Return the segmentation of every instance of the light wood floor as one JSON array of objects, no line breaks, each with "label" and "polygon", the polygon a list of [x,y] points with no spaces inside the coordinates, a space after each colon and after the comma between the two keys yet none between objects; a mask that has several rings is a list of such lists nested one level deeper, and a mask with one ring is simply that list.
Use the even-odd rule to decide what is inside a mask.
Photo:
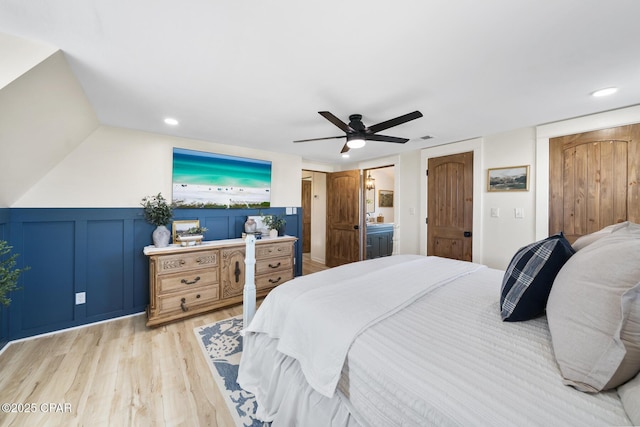
[{"label": "light wood floor", "polygon": [[[240,305],[152,329],[145,327],[146,316],[138,315],[11,344],[0,356],[0,404],[15,403],[20,413],[0,413],[0,426],[205,426],[232,427],[233,421],[207,365],[193,331],[196,327],[241,314],[243,306]],[[326,269],[324,265],[311,261],[306,253],[303,262],[303,274]],[[36,411],[26,414],[27,409]]]}]

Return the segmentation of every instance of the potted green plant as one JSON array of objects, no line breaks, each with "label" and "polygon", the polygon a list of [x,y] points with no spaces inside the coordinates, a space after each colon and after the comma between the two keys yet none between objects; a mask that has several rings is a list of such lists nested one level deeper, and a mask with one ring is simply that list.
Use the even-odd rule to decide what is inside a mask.
[{"label": "potted green plant", "polygon": [[12,248],[6,241],[0,239],[0,303],[8,307],[11,301],[8,295],[13,290],[18,289],[17,282],[18,284],[18,279],[21,273],[29,269],[29,266],[21,269],[15,268],[16,263],[17,253],[7,257],[5,256],[10,253]]},{"label": "potted green plant", "polygon": [[156,226],[152,236],[153,240],[154,246],[159,247],[164,247],[168,246],[171,234],[167,227],[173,215],[172,205],[163,197],[161,193],[156,194],[158,195],[143,197],[141,204],[144,210],[144,214],[146,221]]},{"label": "potted green plant", "polygon": [[276,230],[278,235],[283,236],[286,223],[286,221],[283,216],[279,215],[267,215],[262,217],[263,224],[271,230]]}]

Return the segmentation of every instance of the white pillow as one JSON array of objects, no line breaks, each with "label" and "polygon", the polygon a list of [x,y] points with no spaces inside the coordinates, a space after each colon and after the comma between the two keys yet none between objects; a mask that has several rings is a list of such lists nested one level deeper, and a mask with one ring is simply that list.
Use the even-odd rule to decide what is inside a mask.
[{"label": "white pillow", "polygon": [[616,230],[629,224],[627,220],[626,222],[619,223],[607,226],[596,232],[581,236],[574,242],[572,246],[575,251],[577,251],[583,248]]},{"label": "white pillow", "polygon": [[621,386],[617,390],[622,402],[624,408],[628,416],[634,425],[640,425],[640,373],[635,378]]},{"label": "white pillow", "polygon": [[640,370],[640,224],[627,223],[579,251],[568,260],[556,277],[548,299],[547,314],[555,356],[566,384],[572,385],[580,391],[595,392],[615,387],[634,377]]}]

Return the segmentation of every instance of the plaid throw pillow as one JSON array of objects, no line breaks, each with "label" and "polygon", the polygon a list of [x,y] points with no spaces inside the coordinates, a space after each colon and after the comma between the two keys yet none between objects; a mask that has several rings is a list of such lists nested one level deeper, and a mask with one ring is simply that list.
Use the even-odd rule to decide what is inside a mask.
[{"label": "plaid throw pillow", "polygon": [[537,242],[533,243],[518,250],[512,259],[505,273],[502,284],[500,302],[501,316],[504,321],[520,321],[529,320],[544,314],[548,298],[554,279],[564,264],[575,252],[571,245],[564,236],[562,232]]}]

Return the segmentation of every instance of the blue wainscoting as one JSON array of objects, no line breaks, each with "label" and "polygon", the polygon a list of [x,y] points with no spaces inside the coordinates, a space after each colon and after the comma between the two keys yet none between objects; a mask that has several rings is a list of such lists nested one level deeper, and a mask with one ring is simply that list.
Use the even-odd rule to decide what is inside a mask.
[{"label": "blue wainscoting", "polygon": [[[4,306],[0,304],[0,350],[7,344],[9,334],[8,329],[8,311]],[[8,240],[8,229],[9,217],[10,213],[8,208],[2,208],[0,211],[0,240]]]},{"label": "blue wainscoting", "polygon": [[[149,301],[148,276],[148,259],[143,253],[144,246],[150,245],[153,226],[145,221],[141,208],[0,208],[0,238],[8,241],[18,255],[18,267],[30,266],[20,277],[20,289],[11,294],[11,306],[0,308],[0,348],[8,341],[144,311]],[[201,225],[208,228],[204,240],[215,240],[241,237],[247,215],[285,214],[285,208],[270,208],[260,210],[180,209],[174,211],[174,220],[198,219]],[[302,210],[298,207],[295,215],[286,215],[286,234],[302,238]],[[302,244],[295,245],[296,276],[302,274]],[[77,292],[86,292],[86,304],[74,304]]]}]

